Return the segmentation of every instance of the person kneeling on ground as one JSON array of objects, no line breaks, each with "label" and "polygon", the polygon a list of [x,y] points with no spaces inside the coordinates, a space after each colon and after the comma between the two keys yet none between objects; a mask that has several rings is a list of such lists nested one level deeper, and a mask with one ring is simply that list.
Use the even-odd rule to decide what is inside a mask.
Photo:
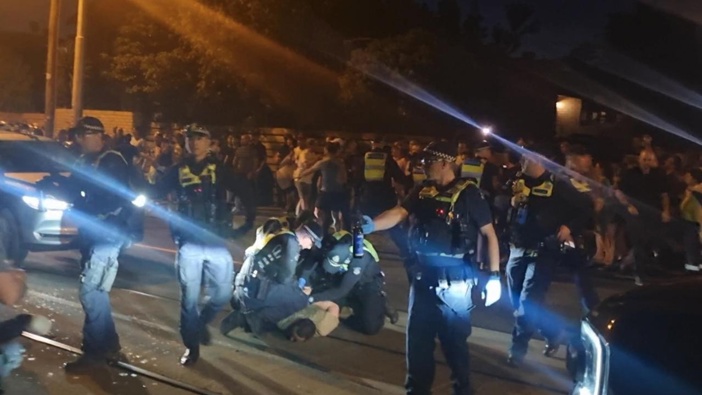
[{"label": "person kneeling on ground", "polygon": [[[397,312],[388,306],[384,288],[384,276],[379,265],[379,257],[373,246],[368,240],[364,240],[364,255],[360,258],[354,258],[352,251],[352,235],[345,231],[340,231],[326,239],[328,243],[324,248],[325,252],[321,268],[325,275],[317,278],[332,276],[331,285],[326,290],[315,292],[316,282],[312,281],[310,285],[312,292],[308,302],[313,303],[320,301],[332,301],[342,306],[351,307],[354,314],[344,322],[355,330],[365,334],[372,335],[377,334],[383,327],[386,315],[394,324],[397,320]],[[314,278],[312,273],[308,272],[301,275],[302,282]]]}]

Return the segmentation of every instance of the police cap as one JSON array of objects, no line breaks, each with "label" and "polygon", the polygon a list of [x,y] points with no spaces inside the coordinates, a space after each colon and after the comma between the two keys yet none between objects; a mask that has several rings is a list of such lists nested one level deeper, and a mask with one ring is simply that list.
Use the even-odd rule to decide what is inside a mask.
[{"label": "police cap", "polygon": [[186,136],[188,137],[192,137],[197,135],[204,136],[209,138],[211,137],[211,133],[205,128],[197,124],[191,124],[187,126],[186,126],[184,131]]},{"label": "police cap", "polygon": [[431,143],[423,150],[425,159],[434,160],[444,160],[450,162],[454,162],[457,158],[457,145],[451,142],[447,141],[436,141]]},{"label": "police cap", "polygon": [[82,118],[76,123],[75,130],[77,135],[84,135],[101,134],[105,132],[104,126],[100,120],[94,117],[87,116]]},{"label": "police cap", "polygon": [[352,259],[352,236],[349,232],[336,232],[331,238],[327,247],[323,266],[326,272],[335,273],[345,269]]}]

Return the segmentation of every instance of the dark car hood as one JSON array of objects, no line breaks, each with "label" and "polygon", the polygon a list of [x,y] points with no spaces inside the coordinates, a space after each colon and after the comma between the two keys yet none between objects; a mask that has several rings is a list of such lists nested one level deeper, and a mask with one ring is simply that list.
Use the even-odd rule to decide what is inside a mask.
[{"label": "dark car hood", "polygon": [[702,377],[699,373],[699,368],[702,364],[702,343],[699,339],[702,334],[702,279],[695,278],[642,287],[606,300],[591,313],[588,319],[599,331],[610,345],[610,384],[615,394],[689,394],[702,393]]},{"label": "dark car hood", "polygon": [[597,317],[601,315],[620,315],[644,310],[649,312],[662,310],[668,312],[676,311],[689,312],[696,309],[698,313],[702,315],[702,277],[668,282],[637,288],[626,293],[614,296],[606,300],[593,312],[593,316]]}]

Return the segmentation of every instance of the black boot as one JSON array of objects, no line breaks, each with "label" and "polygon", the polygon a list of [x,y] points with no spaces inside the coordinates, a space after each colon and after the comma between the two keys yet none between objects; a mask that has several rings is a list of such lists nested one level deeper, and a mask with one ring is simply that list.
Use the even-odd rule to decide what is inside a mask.
[{"label": "black boot", "polygon": [[234,310],[228,315],[224,318],[220,324],[220,333],[226,336],[228,334],[232,331],[237,328],[245,328],[245,319],[239,310]]},{"label": "black boot", "polygon": [[16,316],[11,319],[4,321],[0,323],[0,343],[5,343],[10,341],[22,335],[22,332],[25,331],[31,322],[33,316],[26,314],[21,314]]}]

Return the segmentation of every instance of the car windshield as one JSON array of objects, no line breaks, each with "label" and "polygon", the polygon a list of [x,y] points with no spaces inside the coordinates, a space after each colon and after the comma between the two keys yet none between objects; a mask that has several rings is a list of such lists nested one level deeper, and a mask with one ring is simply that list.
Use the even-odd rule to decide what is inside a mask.
[{"label": "car windshield", "polygon": [[71,156],[68,150],[59,143],[51,141],[36,141],[0,141],[0,171],[7,173],[21,172],[26,173],[48,173],[68,171],[67,168],[74,160]]}]

